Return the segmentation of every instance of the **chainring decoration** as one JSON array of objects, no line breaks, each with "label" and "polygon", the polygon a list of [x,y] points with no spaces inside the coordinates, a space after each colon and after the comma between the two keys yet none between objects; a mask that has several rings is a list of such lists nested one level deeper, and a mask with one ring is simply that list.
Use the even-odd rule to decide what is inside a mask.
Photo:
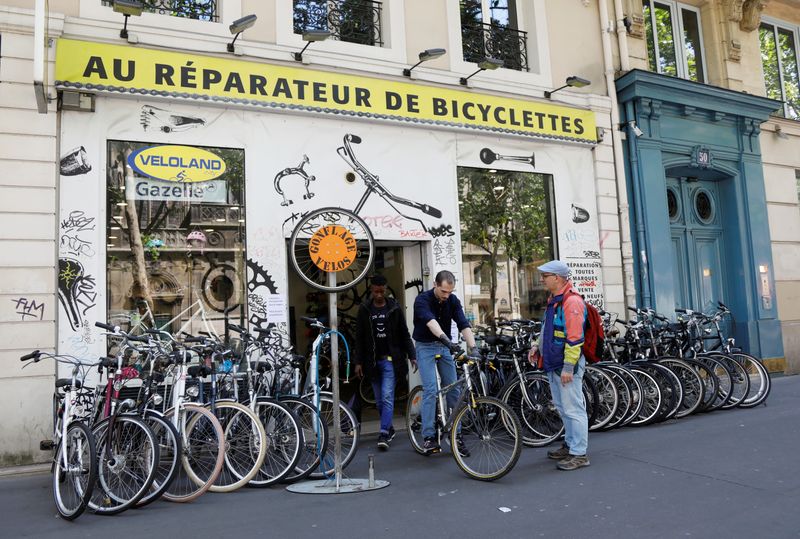
[{"label": "chainring decoration", "polygon": [[[313,211],[304,216],[296,225],[290,238],[290,256],[293,267],[305,282],[316,289],[331,293],[346,290],[356,285],[366,277],[374,258],[374,243],[372,234],[365,222],[352,212],[338,208],[329,207]],[[337,274],[335,279],[328,279],[331,273]]]}]

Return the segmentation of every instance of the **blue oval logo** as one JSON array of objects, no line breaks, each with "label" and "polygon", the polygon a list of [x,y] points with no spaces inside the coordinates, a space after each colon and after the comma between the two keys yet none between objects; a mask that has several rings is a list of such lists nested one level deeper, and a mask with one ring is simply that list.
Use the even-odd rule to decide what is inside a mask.
[{"label": "blue oval logo", "polygon": [[209,181],[222,175],[226,170],[226,164],[218,155],[206,150],[189,146],[169,145],[146,147],[131,153],[128,159],[129,165],[139,174],[156,179],[167,181],[192,183]]}]

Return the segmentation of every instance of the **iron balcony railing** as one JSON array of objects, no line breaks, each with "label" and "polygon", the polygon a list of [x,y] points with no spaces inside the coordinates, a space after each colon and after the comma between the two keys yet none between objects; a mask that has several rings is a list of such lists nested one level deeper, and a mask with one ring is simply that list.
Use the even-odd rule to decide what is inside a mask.
[{"label": "iron balcony railing", "polygon": [[519,71],[529,71],[527,55],[527,33],[513,28],[474,22],[462,23],[462,44],[464,61],[478,63],[488,57],[503,60],[503,67]]},{"label": "iron balcony railing", "polygon": [[[217,0],[143,0],[144,8],[144,12],[153,13],[197,20],[218,22]],[[102,5],[110,7],[113,6],[111,0],[102,0]]]},{"label": "iron balcony railing", "polygon": [[293,24],[295,33],[300,34],[308,30],[316,30],[329,31],[332,38],[342,41],[373,46],[383,46],[381,21],[382,3],[372,0],[294,0]]}]

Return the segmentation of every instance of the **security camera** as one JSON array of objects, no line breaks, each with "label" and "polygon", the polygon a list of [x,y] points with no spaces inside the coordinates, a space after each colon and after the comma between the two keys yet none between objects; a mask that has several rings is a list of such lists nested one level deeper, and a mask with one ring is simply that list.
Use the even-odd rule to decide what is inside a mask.
[{"label": "security camera", "polygon": [[635,122],[630,122],[630,124],[636,137],[640,137],[645,134],[644,133],[636,124]]}]

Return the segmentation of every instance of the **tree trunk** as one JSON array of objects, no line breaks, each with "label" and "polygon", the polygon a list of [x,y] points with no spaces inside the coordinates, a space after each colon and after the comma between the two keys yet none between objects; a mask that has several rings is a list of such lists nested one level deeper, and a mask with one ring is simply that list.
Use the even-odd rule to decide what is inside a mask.
[{"label": "tree trunk", "polygon": [[[135,304],[140,311],[140,314],[144,314],[139,307],[140,301],[145,301],[152,311],[154,305],[151,293],[145,260],[144,249],[135,202],[134,198],[127,198],[127,189],[125,202],[128,204],[124,207],[124,213],[129,239],[129,244],[132,255],[132,273],[133,281],[132,298]],[[129,169],[125,166],[126,178]]]}]

